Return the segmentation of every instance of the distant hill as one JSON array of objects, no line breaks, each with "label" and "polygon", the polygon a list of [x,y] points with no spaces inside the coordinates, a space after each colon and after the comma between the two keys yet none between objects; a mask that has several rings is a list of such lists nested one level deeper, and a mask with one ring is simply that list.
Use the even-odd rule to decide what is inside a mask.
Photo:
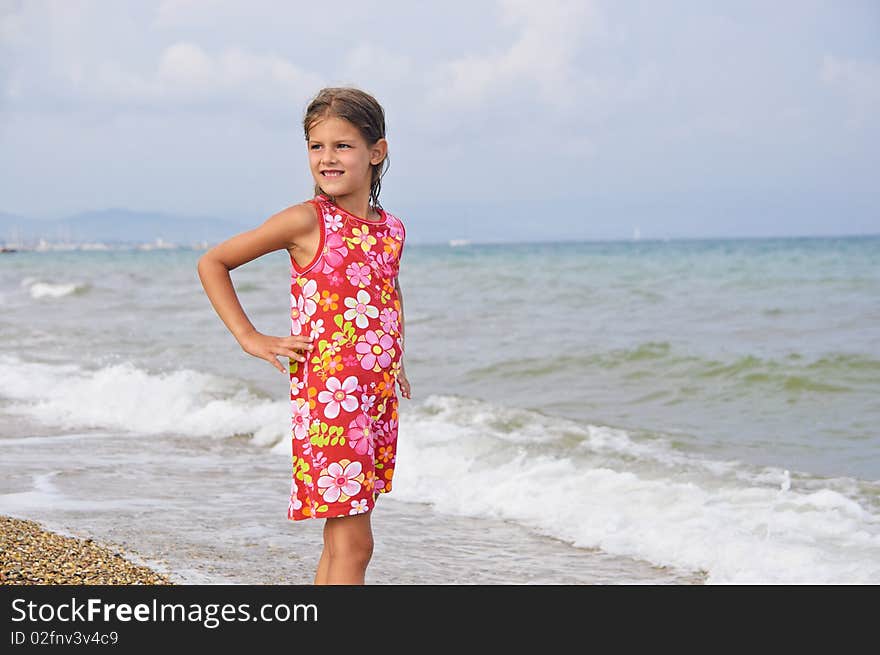
[{"label": "distant hill", "polygon": [[143,212],[117,208],[84,212],[60,219],[49,220],[33,219],[0,211],[0,242],[31,242],[43,239],[50,242],[72,242],[137,243],[152,242],[157,239],[183,245],[206,241],[214,244],[238,233],[257,226],[259,222],[249,225],[229,220],[206,217],[194,217],[152,212]]}]

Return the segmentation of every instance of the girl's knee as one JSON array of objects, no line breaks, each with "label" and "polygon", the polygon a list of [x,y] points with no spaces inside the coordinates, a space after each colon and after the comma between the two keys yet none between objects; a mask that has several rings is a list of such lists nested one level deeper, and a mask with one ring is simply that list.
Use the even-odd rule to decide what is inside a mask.
[{"label": "girl's knee", "polygon": [[328,553],[330,560],[334,565],[341,564],[358,568],[365,569],[370,562],[373,552],[373,543],[372,539],[359,538],[353,539],[345,539],[335,540]]},{"label": "girl's knee", "polygon": [[366,562],[371,558],[374,546],[372,532],[368,521],[356,520],[352,517],[341,517],[334,519],[328,519],[325,532],[325,545],[328,549],[331,557]]}]

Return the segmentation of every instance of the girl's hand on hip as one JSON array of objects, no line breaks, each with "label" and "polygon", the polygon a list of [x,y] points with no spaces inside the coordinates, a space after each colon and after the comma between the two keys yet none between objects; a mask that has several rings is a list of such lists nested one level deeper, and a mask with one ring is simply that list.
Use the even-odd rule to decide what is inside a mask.
[{"label": "girl's hand on hip", "polygon": [[283,373],[289,373],[278,360],[278,356],[287,357],[292,360],[302,362],[306,361],[306,356],[313,348],[313,339],[309,336],[301,335],[281,337],[276,337],[255,332],[241,338],[239,342],[243,350],[248,354],[267,361]]}]

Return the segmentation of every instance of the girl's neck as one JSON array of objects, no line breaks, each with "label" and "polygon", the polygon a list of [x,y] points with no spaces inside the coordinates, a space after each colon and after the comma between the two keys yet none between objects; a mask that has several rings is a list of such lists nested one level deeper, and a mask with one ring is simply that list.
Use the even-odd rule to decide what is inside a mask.
[{"label": "girl's neck", "polygon": [[370,205],[368,196],[366,199],[353,197],[348,195],[335,197],[325,194],[334,204],[357,217],[369,220],[378,220],[382,217],[378,215],[378,210],[373,216],[374,210]]}]

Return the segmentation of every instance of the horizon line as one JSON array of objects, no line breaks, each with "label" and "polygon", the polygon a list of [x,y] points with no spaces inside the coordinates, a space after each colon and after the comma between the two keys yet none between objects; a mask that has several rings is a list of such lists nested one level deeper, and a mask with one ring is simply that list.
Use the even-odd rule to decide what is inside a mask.
[{"label": "horizon line", "polygon": [[[465,248],[472,246],[539,245],[543,244],[552,245],[583,243],[622,243],[700,241],[777,240],[880,238],[880,232],[873,233],[766,235],[722,236],[629,237],[528,240],[494,241],[484,241],[461,238],[427,241],[412,241],[409,245],[415,247],[432,247]],[[223,241],[211,242],[204,240],[181,243],[166,240],[161,236],[150,241],[138,240],[125,241],[121,240],[93,240],[63,241],[44,239],[29,239],[27,244],[0,241],[0,247],[9,248],[20,248],[27,251],[40,251],[33,247],[42,244],[48,246],[65,246],[100,245],[125,249],[148,245],[164,250],[176,249],[201,250],[217,245]],[[82,248],[70,248],[75,251]],[[50,247],[45,250],[56,250]],[[95,251],[90,247],[87,251]]]}]

